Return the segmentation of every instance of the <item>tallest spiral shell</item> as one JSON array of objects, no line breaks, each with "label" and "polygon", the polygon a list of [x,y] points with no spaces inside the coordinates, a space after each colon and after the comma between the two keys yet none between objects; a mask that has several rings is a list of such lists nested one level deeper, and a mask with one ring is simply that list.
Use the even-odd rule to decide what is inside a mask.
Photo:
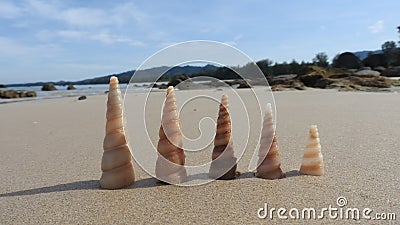
[{"label": "tallest spiral shell", "polygon": [[123,118],[123,113],[122,98],[118,80],[116,77],[111,77],[110,80],[109,90],[107,103],[106,124],[106,134],[103,143],[103,149],[104,149],[101,166],[102,171],[102,175],[100,179],[100,187],[106,189],[116,189],[128,186],[134,182],[135,177],[131,154],[129,147],[126,140]]},{"label": "tallest spiral shell", "polygon": [[187,176],[186,170],[184,166],[185,162],[185,154],[183,148],[183,138],[181,129],[179,113],[177,108],[174,88],[171,86],[167,88],[167,93],[162,113],[161,125],[159,131],[159,139],[157,147],[158,155],[155,172],[158,179],[167,183],[176,184],[184,182]]}]

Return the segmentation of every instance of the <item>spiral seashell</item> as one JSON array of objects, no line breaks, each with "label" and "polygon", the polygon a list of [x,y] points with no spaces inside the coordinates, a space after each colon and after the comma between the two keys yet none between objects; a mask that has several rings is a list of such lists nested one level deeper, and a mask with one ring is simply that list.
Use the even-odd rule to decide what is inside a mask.
[{"label": "spiral seashell", "polygon": [[181,129],[179,113],[177,109],[174,89],[171,85],[167,90],[166,98],[162,114],[162,119],[159,131],[159,139],[157,147],[158,155],[155,172],[157,177],[161,180],[170,183],[181,183],[185,181],[187,177],[186,169],[184,168],[185,160],[185,154],[183,148],[183,139]]},{"label": "spiral seashell", "polygon": [[267,110],[265,114],[264,119],[258,155],[259,158],[258,165],[255,175],[257,177],[265,179],[279,179],[285,177],[281,169],[281,161],[277,139],[275,132],[274,125],[273,127],[272,111],[271,104],[267,104]]},{"label": "spiral seashell", "polygon": [[120,91],[117,77],[110,77],[110,83],[107,103],[106,124],[106,134],[103,143],[104,152],[103,153],[101,166],[102,174],[100,181],[101,188],[108,189],[116,189],[125,187],[131,185],[135,179],[134,170],[132,162],[131,152],[126,141],[123,120],[123,111],[121,91]]},{"label": "spiral seashell", "polygon": [[307,175],[322,176],[324,173],[324,168],[323,157],[321,152],[321,148],[319,135],[318,130],[316,125],[312,125],[310,128],[309,132],[309,136],[307,142],[304,153],[300,170],[300,173]]},{"label": "spiral seashell", "polygon": [[237,163],[237,159],[234,155],[234,151],[233,142],[231,136],[231,123],[229,111],[228,106],[228,99],[227,95],[223,95],[219,107],[219,112],[217,122],[215,139],[214,140],[214,148],[212,154],[212,160],[211,166],[209,172],[209,177],[216,179],[226,180],[229,179],[234,179],[236,176]]}]

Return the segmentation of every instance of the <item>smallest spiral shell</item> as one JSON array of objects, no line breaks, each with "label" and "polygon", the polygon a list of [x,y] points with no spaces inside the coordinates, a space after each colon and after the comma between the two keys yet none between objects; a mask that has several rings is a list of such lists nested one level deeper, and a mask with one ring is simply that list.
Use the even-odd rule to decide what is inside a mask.
[{"label": "smallest spiral shell", "polygon": [[312,125],[311,127],[310,125],[309,135],[305,149],[301,165],[300,170],[301,173],[307,175],[322,176],[324,173],[324,166],[323,157],[321,152],[321,148],[319,135],[318,130],[316,125]]}]

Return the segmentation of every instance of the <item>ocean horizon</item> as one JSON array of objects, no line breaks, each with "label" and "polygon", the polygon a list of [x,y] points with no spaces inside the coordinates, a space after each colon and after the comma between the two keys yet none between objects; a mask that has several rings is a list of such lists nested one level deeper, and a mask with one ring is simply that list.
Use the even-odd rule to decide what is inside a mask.
[{"label": "ocean horizon", "polygon": [[[0,98],[0,104],[5,103],[21,101],[27,101],[44,99],[59,98],[69,97],[90,96],[101,95],[108,91],[109,84],[91,84],[89,85],[73,85],[77,89],[71,90],[67,90],[68,85],[63,86],[61,85],[54,85],[58,90],[50,91],[42,91],[42,86],[17,86],[2,88],[0,90],[5,90],[28,91],[35,91],[38,97],[24,98],[16,98],[6,99]],[[152,86],[151,81],[146,83],[130,83],[135,88],[129,88],[128,91],[130,93],[140,93],[148,91]],[[123,94],[127,90],[128,84],[124,83],[120,83],[120,87]],[[168,82],[157,82],[158,85],[162,84],[166,84]],[[157,91],[160,89],[155,89],[151,91]]]}]

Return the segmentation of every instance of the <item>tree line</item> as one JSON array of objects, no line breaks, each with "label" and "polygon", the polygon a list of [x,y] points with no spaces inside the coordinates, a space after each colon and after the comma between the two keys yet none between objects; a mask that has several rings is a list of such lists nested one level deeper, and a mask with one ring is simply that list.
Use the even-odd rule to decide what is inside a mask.
[{"label": "tree line", "polygon": [[[266,77],[270,76],[274,76],[284,74],[302,74],[310,66],[317,66],[326,68],[329,67],[336,67],[336,61],[340,54],[338,54],[333,58],[332,62],[329,62],[329,56],[324,52],[319,52],[314,57],[311,62],[307,62],[303,61],[299,62],[294,59],[290,62],[285,61],[281,63],[275,62],[269,59],[264,59],[256,62],[257,66],[259,67]],[[377,53],[382,55],[379,55],[384,58],[387,62],[385,66],[389,67],[394,66],[400,66],[400,40],[397,45],[395,41],[387,41],[381,45],[382,53]],[[239,79],[240,77],[233,71],[229,68],[225,67],[221,67],[216,69],[203,72],[199,74],[193,74],[188,76],[211,76],[220,79]],[[245,69],[246,65],[243,67],[237,69]],[[400,33],[400,25],[398,28],[399,35]],[[369,52],[369,56],[373,54],[373,52]]]}]

